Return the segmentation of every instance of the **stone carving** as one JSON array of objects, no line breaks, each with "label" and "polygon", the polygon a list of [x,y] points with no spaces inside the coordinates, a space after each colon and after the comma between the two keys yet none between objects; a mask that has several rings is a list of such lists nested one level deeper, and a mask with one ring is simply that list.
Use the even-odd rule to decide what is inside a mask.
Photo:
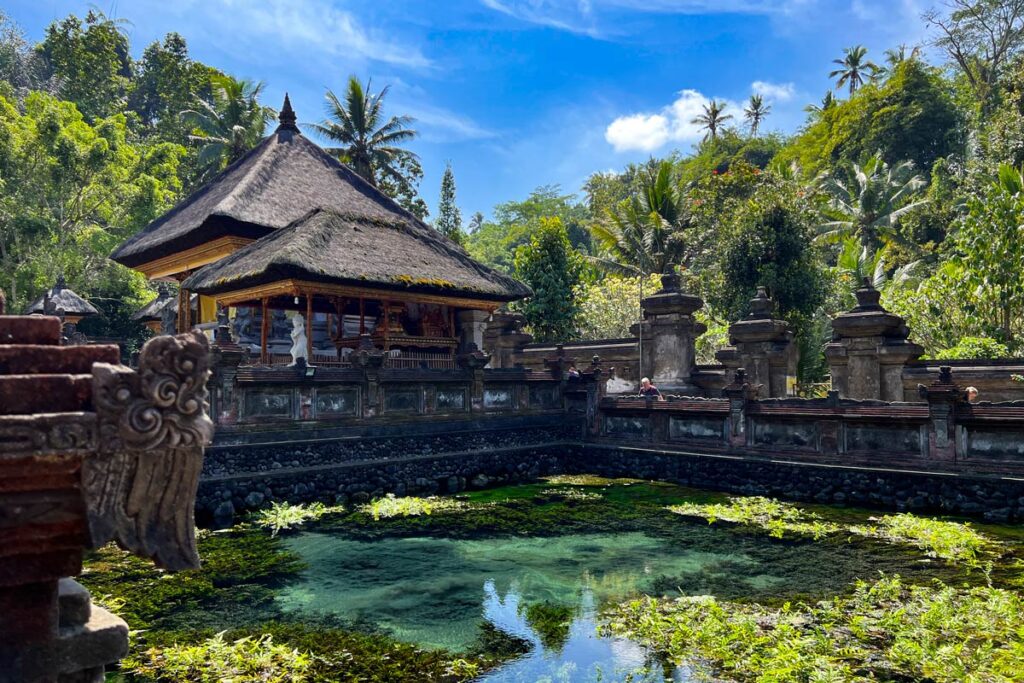
[{"label": "stone carving", "polygon": [[159,566],[174,570],[199,566],[194,537],[194,503],[202,461],[203,446],[212,438],[213,424],[208,416],[206,383],[209,376],[209,343],[204,335],[195,331],[174,336],[159,336],[147,342],[140,355],[138,373],[121,366],[98,363],[93,366],[93,391],[99,427],[99,449],[83,463],[83,484],[93,547],[113,539],[133,553],[152,558]]},{"label": "stone carving", "polygon": [[296,314],[292,319],[292,329],[290,333],[292,344],[290,351],[292,358],[291,366],[299,363],[300,359],[304,362],[308,363],[308,344],[304,318],[301,314]]}]

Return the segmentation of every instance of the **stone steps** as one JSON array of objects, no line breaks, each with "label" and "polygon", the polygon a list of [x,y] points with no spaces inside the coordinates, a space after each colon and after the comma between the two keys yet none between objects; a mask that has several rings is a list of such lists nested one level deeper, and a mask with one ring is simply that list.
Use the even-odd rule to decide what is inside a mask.
[{"label": "stone steps", "polygon": [[0,376],[0,415],[24,415],[80,412],[93,410],[92,393],[92,374],[29,374]]},{"label": "stone steps", "polygon": [[92,365],[97,362],[116,364],[120,362],[120,352],[117,345],[62,346],[36,344],[12,344],[0,344],[0,376],[8,375],[59,374],[91,374]]}]

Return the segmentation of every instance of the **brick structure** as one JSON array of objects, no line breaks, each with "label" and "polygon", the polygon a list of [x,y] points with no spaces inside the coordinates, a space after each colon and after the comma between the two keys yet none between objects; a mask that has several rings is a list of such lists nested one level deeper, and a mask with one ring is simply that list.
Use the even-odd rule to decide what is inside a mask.
[{"label": "brick structure", "polygon": [[113,541],[169,570],[198,566],[194,535],[193,510],[204,445],[212,436],[212,424],[206,414],[207,343],[200,334],[158,337],[143,347],[138,372],[119,365],[119,348],[113,345],[61,346],[61,320],[53,316],[0,316],[0,681],[103,681],[104,667],[127,652],[128,628],[124,621],[91,604],[88,592],[70,578],[80,573],[84,550]]}]

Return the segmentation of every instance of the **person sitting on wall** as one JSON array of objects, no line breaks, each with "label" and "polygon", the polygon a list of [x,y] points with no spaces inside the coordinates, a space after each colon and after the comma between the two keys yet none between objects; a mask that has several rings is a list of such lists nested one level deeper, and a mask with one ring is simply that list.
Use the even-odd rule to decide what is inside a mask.
[{"label": "person sitting on wall", "polygon": [[969,403],[975,403],[978,398],[979,392],[977,388],[973,386],[970,386],[966,388],[967,399]]},{"label": "person sitting on wall", "polygon": [[661,394],[657,387],[652,384],[649,378],[643,377],[641,380],[641,386],[639,392],[640,395],[644,397],[652,397],[661,398]]},{"label": "person sitting on wall", "polygon": [[577,379],[581,376],[575,365],[570,365],[567,371],[567,379]]}]

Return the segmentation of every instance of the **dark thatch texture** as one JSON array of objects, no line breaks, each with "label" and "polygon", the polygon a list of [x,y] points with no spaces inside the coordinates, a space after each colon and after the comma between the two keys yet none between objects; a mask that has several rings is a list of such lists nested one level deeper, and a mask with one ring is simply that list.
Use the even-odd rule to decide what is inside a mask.
[{"label": "dark thatch texture", "polygon": [[[358,221],[408,224],[409,230],[439,240],[438,234],[301,134],[294,125],[285,122],[256,147],[178,205],[118,247],[110,258],[131,268],[207,242],[223,235],[235,235],[257,238],[289,225],[318,208],[330,209]],[[448,241],[449,249],[455,253],[462,249]]]},{"label": "dark thatch texture", "polygon": [[64,276],[59,276],[53,288],[49,290],[47,294],[32,303],[26,309],[26,314],[45,314],[44,308],[46,296],[48,295],[52,303],[54,311],[58,314],[77,316],[88,316],[98,314],[98,310],[74,291],[66,287]]},{"label": "dark thatch texture", "polygon": [[158,289],[158,296],[132,315],[132,320],[141,321],[157,321],[162,320],[163,311],[169,305],[177,306],[177,297],[172,295],[162,282]]},{"label": "dark thatch texture", "polygon": [[526,286],[471,259],[463,250],[421,223],[410,221],[399,215],[372,219],[364,215],[316,209],[285,229],[278,230],[224,258],[202,268],[186,280],[182,286],[203,294],[216,294],[289,278],[350,285],[378,287],[393,291],[411,291],[503,301],[527,297],[532,293]]}]

